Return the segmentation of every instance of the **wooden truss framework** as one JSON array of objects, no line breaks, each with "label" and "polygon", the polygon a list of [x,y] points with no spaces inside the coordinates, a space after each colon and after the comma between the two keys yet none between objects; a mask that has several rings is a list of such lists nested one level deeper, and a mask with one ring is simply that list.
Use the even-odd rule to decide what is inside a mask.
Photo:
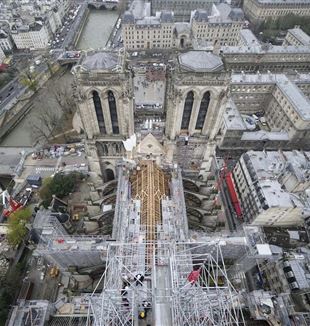
[{"label": "wooden truss framework", "polygon": [[162,223],[161,212],[161,199],[169,195],[169,178],[154,162],[145,160],[141,162],[136,172],[131,176],[132,198],[139,199],[141,202],[141,224],[146,226],[146,241],[152,241],[156,240],[156,225],[160,224]]}]

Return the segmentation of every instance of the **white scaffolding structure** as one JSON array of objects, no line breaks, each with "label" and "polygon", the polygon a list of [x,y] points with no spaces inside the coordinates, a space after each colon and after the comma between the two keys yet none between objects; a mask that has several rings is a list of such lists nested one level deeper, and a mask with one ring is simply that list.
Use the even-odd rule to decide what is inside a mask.
[{"label": "white scaffolding structure", "polygon": [[[102,279],[104,289],[100,295],[94,293],[90,298],[89,319],[91,315],[94,319],[87,325],[100,326],[120,326],[138,325],[139,321],[138,312],[147,302],[152,312],[153,325],[195,326],[204,325],[245,325],[241,308],[240,296],[228,279],[221,250],[221,243],[207,244],[179,243],[161,242],[152,243],[153,253],[153,260],[152,265],[146,264],[145,257],[146,243],[134,244],[110,244],[107,260],[107,267]],[[200,270],[198,278],[194,283],[190,281],[190,275],[196,269]],[[135,276],[140,273],[146,276],[142,285],[138,284]],[[204,253],[194,253],[198,248],[204,249]],[[127,288],[124,294],[124,280],[126,280]]]},{"label": "white scaffolding structure", "polygon": [[147,323],[158,326],[240,325],[244,325],[240,296],[228,279],[222,249],[228,244],[220,239],[216,241],[189,242],[189,237],[181,174],[177,169],[163,172],[152,161],[142,161],[139,166],[130,169],[124,166],[120,167],[115,214],[113,225],[113,241],[106,241],[106,269],[94,291],[89,297],[87,326],[137,326],[141,324],[141,310],[147,317]]},{"label": "white scaffolding structure", "polygon": [[[242,313],[239,293],[234,288],[228,278],[222,253],[220,242],[211,244],[205,243],[196,244],[190,243],[179,243],[175,245],[174,254],[172,257],[171,269],[173,288],[173,303],[172,307],[173,313],[173,325],[184,326],[197,325],[245,325]],[[195,270],[199,276],[192,283],[189,276]],[[201,250],[204,253],[194,253]]]}]

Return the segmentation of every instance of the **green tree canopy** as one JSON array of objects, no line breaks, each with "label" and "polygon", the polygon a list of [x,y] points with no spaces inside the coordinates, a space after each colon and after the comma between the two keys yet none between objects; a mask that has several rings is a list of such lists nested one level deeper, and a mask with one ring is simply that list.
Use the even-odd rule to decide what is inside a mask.
[{"label": "green tree canopy", "polygon": [[30,208],[22,208],[11,214],[9,218],[8,225],[8,233],[7,237],[9,244],[15,247],[19,245],[23,240],[27,233],[26,223],[28,222],[30,218],[32,213]]},{"label": "green tree canopy", "polygon": [[49,205],[52,199],[52,195],[56,195],[57,197],[62,198],[66,196],[70,193],[74,191],[75,187],[79,182],[82,178],[82,174],[76,172],[72,172],[66,175],[62,173],[58,173],[52,178],[48,178],[43,181],[43,184],[40,190],[40,197],[43,201],[43,204],[45,207]]}]

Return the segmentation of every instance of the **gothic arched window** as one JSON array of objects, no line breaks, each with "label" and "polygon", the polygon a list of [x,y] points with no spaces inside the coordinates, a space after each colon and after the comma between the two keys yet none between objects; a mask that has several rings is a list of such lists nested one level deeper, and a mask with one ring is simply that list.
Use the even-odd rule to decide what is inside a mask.
[{"label": "gothic arched window", "polygon": [[104,119],[102,107],[100,97],[97,91],[93,91],[92,93],[93,97],[93,101],[96,113],[100,133],[105,134],[106,132],[105,124]]},{"label": "gothic arched window", "polygon": [[206,92],[205,92],[203,97],[201,101],[200,107],[196,123],[195,129],[202,129],[204,124],[204,123],[207,113],[210,100],[210,92],[208,91]]},{"label": "gothic arched window", "polygon": [[119,134],[118,118],[117,113],[116,103],[114,95],[112,91],[108,91],[108,99],[110,114],[111,118],[112,128],[113,134]]},{"label": "gothic arched window", "polygon": [[185,101],[183,113],[181,127],[181,129],[188,129],[191,115],[194,99],[194,95],[193,91],[189,91],[187,95]]}]

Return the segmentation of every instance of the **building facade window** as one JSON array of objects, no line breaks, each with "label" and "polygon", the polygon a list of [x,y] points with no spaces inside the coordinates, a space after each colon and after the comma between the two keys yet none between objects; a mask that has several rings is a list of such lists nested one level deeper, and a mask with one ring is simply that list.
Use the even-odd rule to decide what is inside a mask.
[{"label": "building facade window", "polygon": [[195,129],[202,129],[204,124],[205,119],[207,114],[208,109],[210,100],[210,92],[208,91],[206,92],[205,92],[201,101],[200,107],[196,123]]},{"label": "building facade window", "polygon": [[111,118],[112,128],[113,134],[119,134],[119,129],[117,112],[116,103],[114,95],[112,91],[108,91],[108,101],[110,113]]},{"label": "building facade window", "polygon": [[193,91],[189,91],[191,92],[188,92],[186,97],[184,107],[183,114],[182,118],[181,129],[188,129],[191,116],[192,109],[194,100],[194,95]]},{"label": "building facade window", "polygon": [[98,123],[99,127],[99,130],[101,134],[105,134],[106,132],[105,124],[104,119],[103,113],[100,96],[99,95],[97,91],[93,91],[92,93],[93,97],[93,101],[96,113]]}]

